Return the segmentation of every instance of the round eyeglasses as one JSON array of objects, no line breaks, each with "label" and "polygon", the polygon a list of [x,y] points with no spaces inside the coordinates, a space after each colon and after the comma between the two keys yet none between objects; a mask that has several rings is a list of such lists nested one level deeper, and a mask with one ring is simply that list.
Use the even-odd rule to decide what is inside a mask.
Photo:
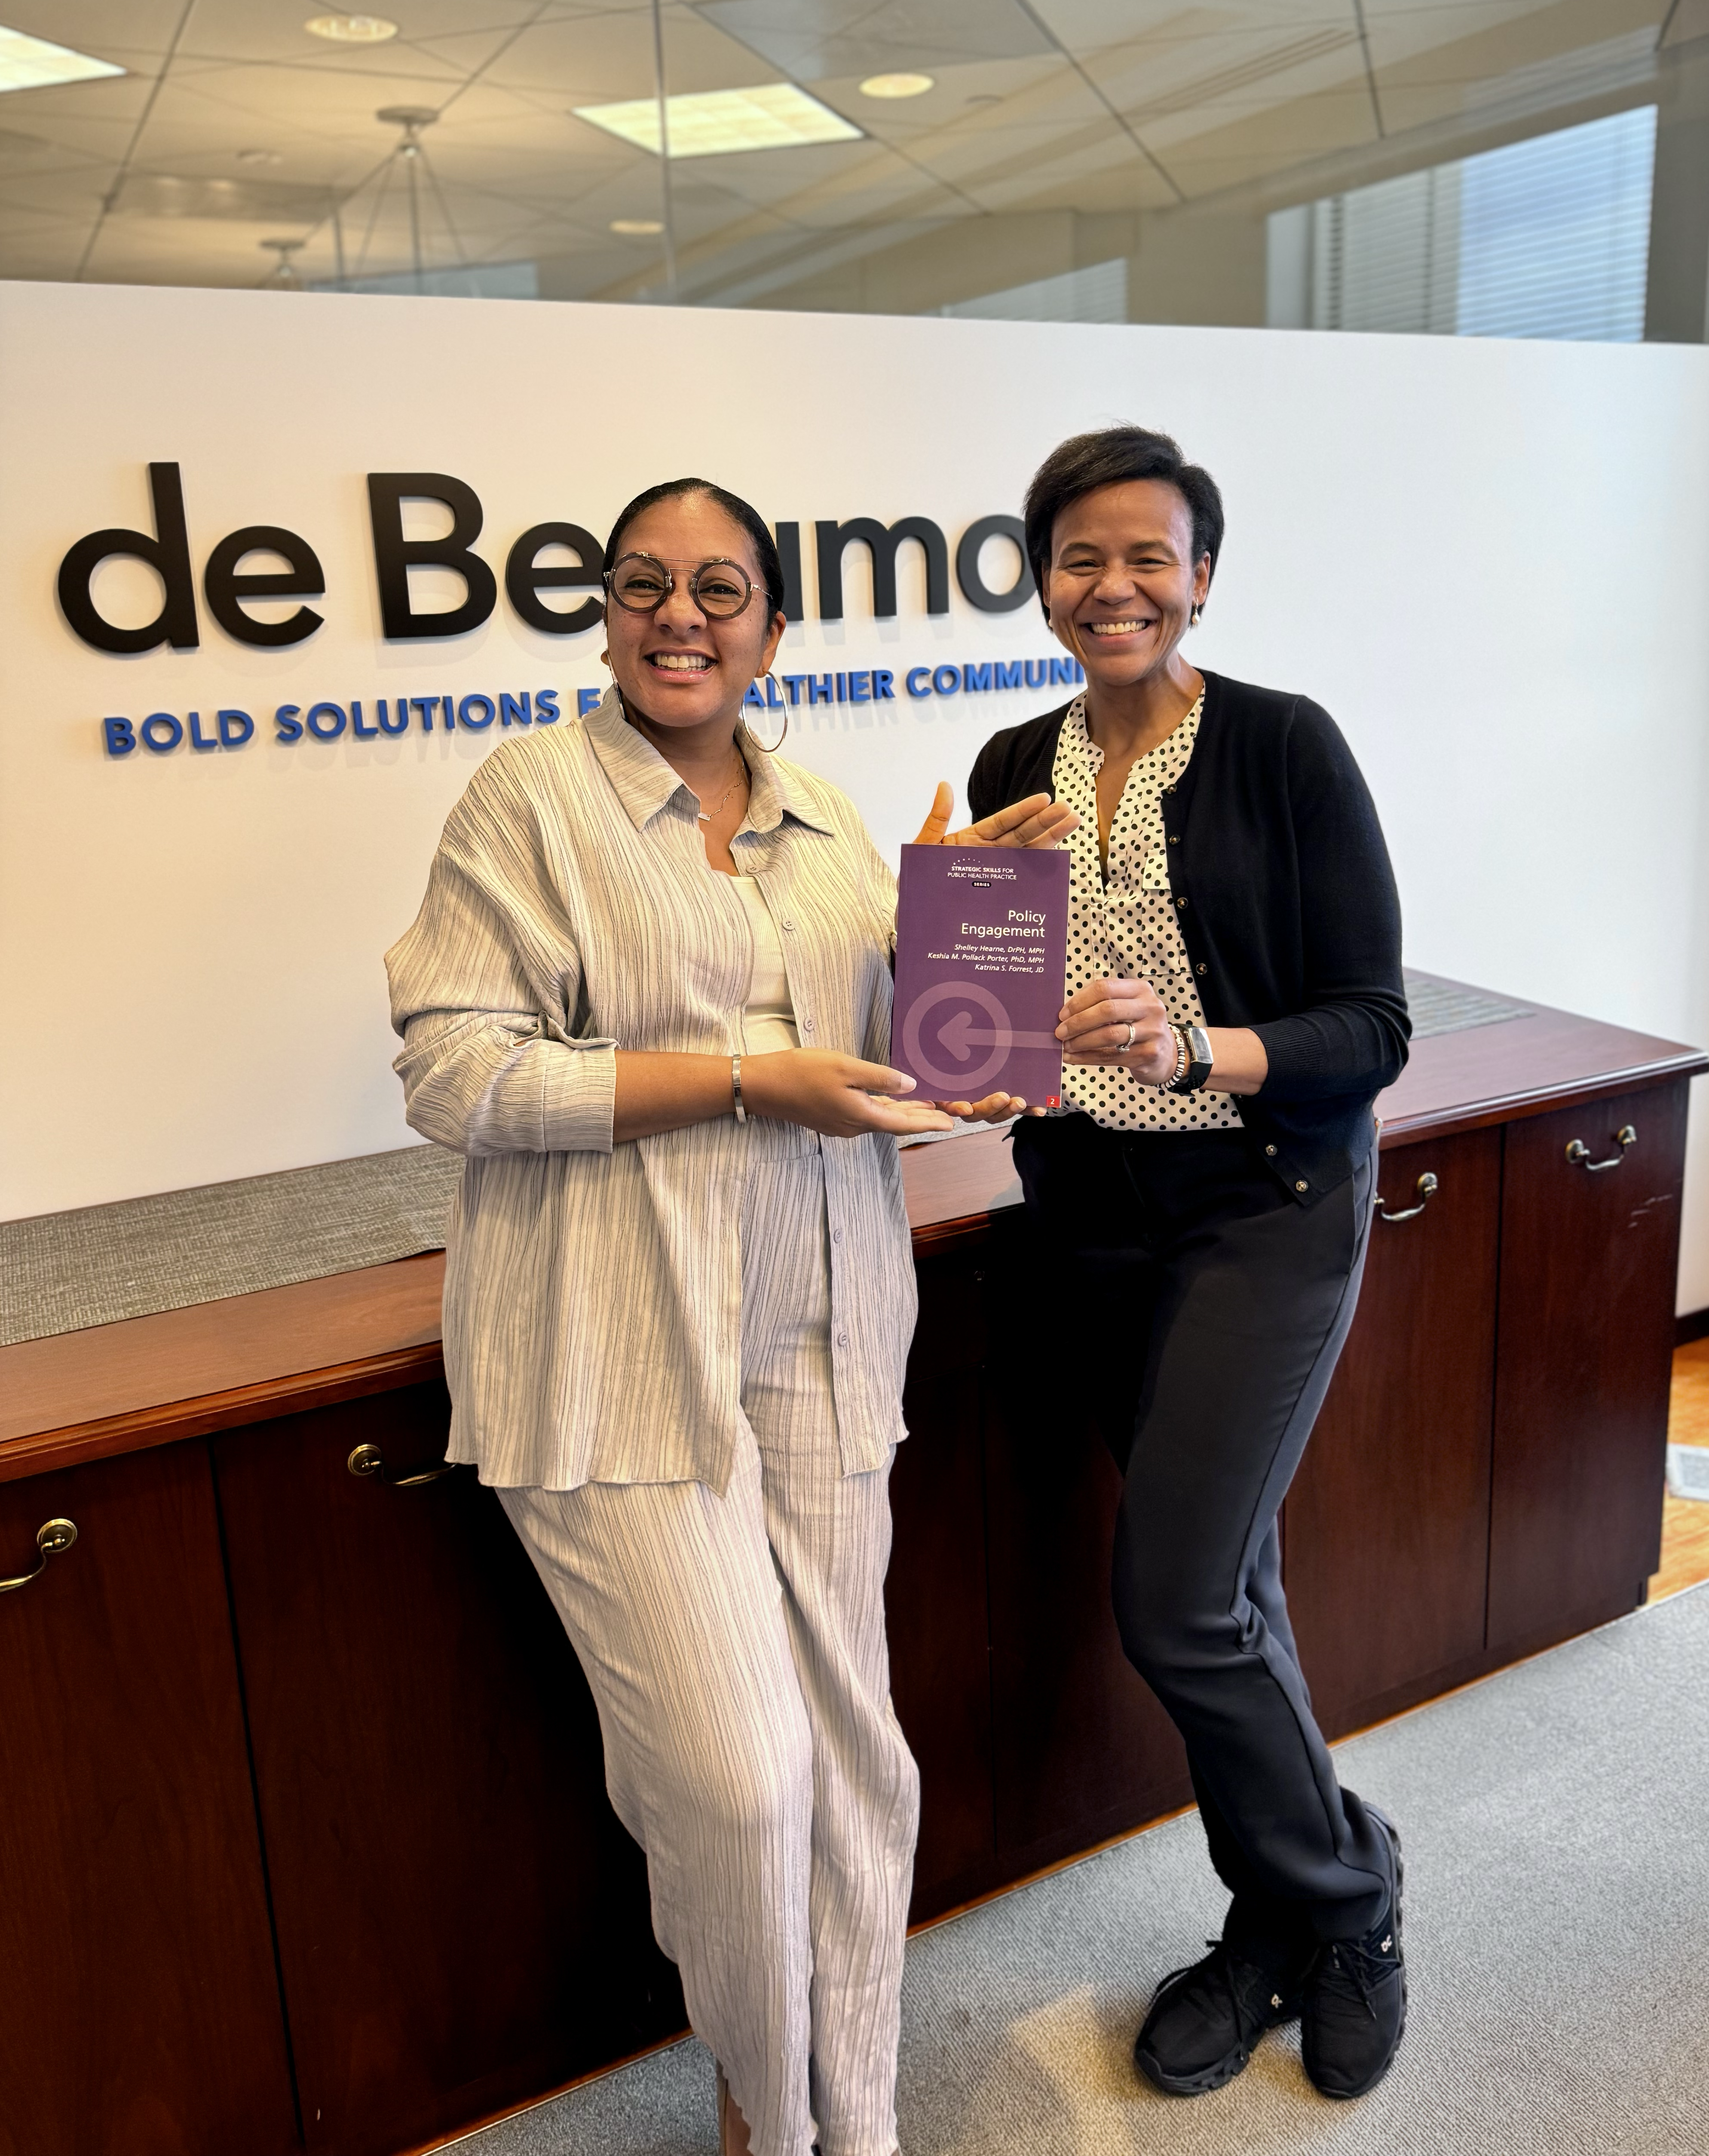
[{"label": "round eyeglasses", "polygon": [[[676,579],[665,562],[647,553],[626,553],[603,577],[610,598],[625,611],[643,614],[654,613],[676,588]],[[722,557],[701,562],[686,580],[686,589],[703,613],[715,619],[731,619],[742,613],[749,603],[753,588],[750,578],[740,564]]]}]

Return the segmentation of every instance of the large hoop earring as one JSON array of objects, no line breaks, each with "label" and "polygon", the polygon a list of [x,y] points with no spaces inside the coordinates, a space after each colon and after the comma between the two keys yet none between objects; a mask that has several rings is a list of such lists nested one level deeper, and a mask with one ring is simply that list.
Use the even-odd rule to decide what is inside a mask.
[{"label": "large hoop earring", "polygon": [[[757,744],[765,754],[775,754],[780,748],[788,732],[790,718],[789,705],[778,691],[778,703],[784,712],[783,726],[776,742],[768,745],[762,742],[755,736]],[[774,690],[778,686],[769,671],[764,678]]]}]

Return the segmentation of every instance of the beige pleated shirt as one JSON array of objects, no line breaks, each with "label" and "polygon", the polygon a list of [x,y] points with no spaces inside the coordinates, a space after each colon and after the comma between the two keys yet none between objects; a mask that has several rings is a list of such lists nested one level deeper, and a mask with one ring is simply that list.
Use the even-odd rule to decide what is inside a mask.
[{"label": "beige pleated shirt", "polygon": [[[735,1053],[754,968],[754,937],[735,882],[707,865],[694,794],[624,717],[613,691],[593,714],[509,741],[480,767],[445,826],[418,921],[386,956],[410,1127],[467,1158],[449,1244],[443,1326],[454,1415],[449,1458],[477,1463],[486,1483],[569,1489],[582,1483],[701,1481],[722,1492],[731,1471],[738,1422],[741,1262],[738,1234],[747,1135],[731,1116],[638,1140],[613,1142],[615,1050]],[[752,781],[749,812],[731,853],[760,886],[779,932],[800,1044],[883,1061],[888,1057],[896,885],[854,808],[836,787],[766,752],[743,732]],[[871,1134],[823,1142],[835,1412],[844,1473],[880,1467],[904,1433],[900,1398],[916,1298],[895,1140]]]}]

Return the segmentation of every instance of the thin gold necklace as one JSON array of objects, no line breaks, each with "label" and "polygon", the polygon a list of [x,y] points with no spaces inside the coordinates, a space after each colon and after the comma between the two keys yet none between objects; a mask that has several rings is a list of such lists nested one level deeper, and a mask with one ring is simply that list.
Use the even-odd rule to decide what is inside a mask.
[{"label": "thin gold necklace", "polygon": [[699,811],[697,820],[709,824],[721,813],[732,793],[750,776],[745,761],[736,752],[737,773],[712,809]]}]

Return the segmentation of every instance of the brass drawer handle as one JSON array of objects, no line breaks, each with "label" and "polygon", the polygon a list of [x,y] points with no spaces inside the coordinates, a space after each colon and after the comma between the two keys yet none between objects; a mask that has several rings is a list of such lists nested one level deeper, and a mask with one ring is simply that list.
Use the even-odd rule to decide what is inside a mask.
[{"label": "brass drawer handle", "polygon": [[393,1476],[386,1474],[382,1455],[377,1445],[366,1442],[355,1447],[348,1456],[346,1464],[349,1473],[360,1478],[377,1477],[396,1488],[409,1488],[431,1483],[453,1472],[457,1463],[444,1462],[413,1473]]},{"label": "brass drawer handle", "polygon": [[1418,1202],[1409,1209],[1396,1213],[1386,1210],[1380,1193],[1373,1199],[1378,1218],[1389,1222],[1397,1223],[1413,1219],[1423,1214],[1429,1199],[1440,1188],[1439,1178],[1434,1173],[1425,1172],[1418,1178],[1415,1188]]},{"label": "brass drawer handle", "polygon": [[53,1518],[43,1524],[37,1532],[36,1543],[40,1554],[39,1561],[31,1571],[18,1577],[0,1581],[0,1594],[26,1586],[44,1570],[49,1558],[68,1551],[78,1538],[78,1529],[73,1522],[65,1518]]},{"label": "brass drawer handle", "polygon": [[1615,1142],[1622,1150],[1603,1160],[1596,1161],[1590,1158],[1588,1147],[1580,1140],[1575,1139],[1568,1142],[1564,1151],[1568,1163],[1583,1166],[1587,1173],[1600,1173],[1619,1166],[1624,1160],[1625,1151],[1637,1142],[1635,1127],[1629,1123],[1622,1127],[1615,1135]]}]

